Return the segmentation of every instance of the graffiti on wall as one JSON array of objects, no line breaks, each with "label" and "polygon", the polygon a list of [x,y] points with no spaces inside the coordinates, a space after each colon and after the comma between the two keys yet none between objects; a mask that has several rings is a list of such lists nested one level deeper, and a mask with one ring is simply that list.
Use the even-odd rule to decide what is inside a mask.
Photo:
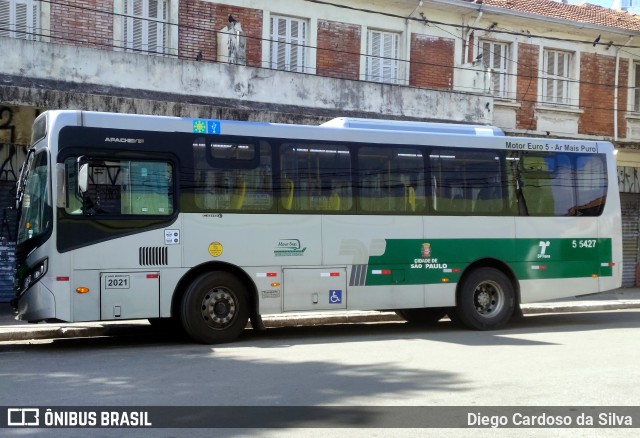
[{"label": "graffiti on wall", "polygon": [[17,145],[17,127],[15,121],[15,109],[4,106],[0,108],[0,181],[16,181],[19,171],[19,160],[24,158],[26,154],[26,145]]},{"label": "graffiti on wall", "polygon": [[617,168],[618,172],[618,177],[619,191],[622,193],[640,193],[640,168],[625,166],[620,166]]},{"label": "graffiti on wall", "polygon": [[13,272],[15,264],[14,253],[15,249],[16,213],[12,207],[15,196],[15,182],[18,176],[18,151],[26,152],[26,147],[16,145],[17,129],[15,123],[15,113],[12,107],[0,106],[0,113],[0,241],[0,301],[6,301],[12,294]]}]

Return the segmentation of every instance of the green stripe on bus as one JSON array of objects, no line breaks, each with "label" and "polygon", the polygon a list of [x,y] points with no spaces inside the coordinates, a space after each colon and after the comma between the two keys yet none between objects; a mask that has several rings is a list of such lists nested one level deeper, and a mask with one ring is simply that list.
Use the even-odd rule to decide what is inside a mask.
[{"label": "green stripe on bus", "polygon": [[416,284],[442,283],[444,277],[451,282],[457,282],[464,271],[470,264],[481,259],[495,259],[507,264],[519,280],[541,279],[576,278],[599,276],[611,277],[613,272],[612,263],[612,246],[610,238],[548,239],[387,239],[384,255],[369,257],[366,281],[367,285]]}]

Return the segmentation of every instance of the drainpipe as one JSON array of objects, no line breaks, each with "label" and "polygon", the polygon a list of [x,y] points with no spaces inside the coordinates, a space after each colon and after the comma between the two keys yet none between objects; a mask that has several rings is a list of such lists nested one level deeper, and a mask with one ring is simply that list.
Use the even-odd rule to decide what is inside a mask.
[{"label": "drainpipe", "polygon": [[406,41],[405,46],[408,53],[405,53],[404,58],[409,61],[405,63],[404,67],[404,71],[405,85],[410,85],[410,56],[411,41],[410,24],[410,20],[417,10],[422,7],[424,2],[423,0],[419,0],[417,5],[413,11],[409,14],[405,20],[405,37]]},{"label": "drainpipe", "polygon": [[478,15],[473,22],[465,32],[463,29],[463,64],[466,64],[468,61],[468,45],[469,43],[468,38],[473,29],[478,22],[482,18],[483,12],[481,8]]},{"label": "drainpipe", "polygon": [[[634,37],[635,36],[630,36],[626,43],[622,46],[617,47],[616,50],[615,78],[614,81],[614,141],[618,141],[618,97],[619,89],[618,91],[619,79],[619,65],[620,53],[621,49],[631,43]],[[629,64],[629,69],[633,68]]]}]

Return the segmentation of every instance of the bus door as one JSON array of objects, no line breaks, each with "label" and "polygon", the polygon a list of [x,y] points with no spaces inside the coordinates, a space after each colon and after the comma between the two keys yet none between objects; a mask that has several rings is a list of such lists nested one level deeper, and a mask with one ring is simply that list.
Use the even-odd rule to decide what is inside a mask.
[{"label": "bus door", "polygon": [[287,268],[283,269],[284,301],[284,311],[338,310],[346,310],[346,267],[327,267],[323,268]]},{"label": "bus door", "polygon": [[101,320],[129,319],[159,317],[159,307],[160,277],[157,271],[149,272],[100,272],[101,287],[100,302]]}]

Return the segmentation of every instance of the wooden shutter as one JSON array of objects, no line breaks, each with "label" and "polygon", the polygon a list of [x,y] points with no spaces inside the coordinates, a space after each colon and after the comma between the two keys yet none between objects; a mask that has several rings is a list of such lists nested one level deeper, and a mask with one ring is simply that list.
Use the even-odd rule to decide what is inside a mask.
[{"label": "wooden shutter", "polygon": [[7,37],[11,36],[10,31],[11,27],[11,12],[12,0],[0,0],[0,37]]}]

